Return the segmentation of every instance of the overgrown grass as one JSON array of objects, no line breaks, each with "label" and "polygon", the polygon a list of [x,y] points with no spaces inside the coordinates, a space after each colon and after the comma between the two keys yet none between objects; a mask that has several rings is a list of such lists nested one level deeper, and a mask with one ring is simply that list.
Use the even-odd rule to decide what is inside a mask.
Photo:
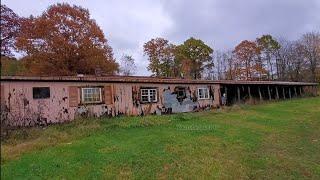
[{"label": "overgrown grass", "polygon": [[299,178],[320,179],[320,98],[308,98],[254,106],[241,106],[215,111],[158,116],[132,117],[121,117],[109,119],[80,119],[64,125],[55,125],[45,128],[38,128],[22,129],[11,133],[10,137],[1,143],[1,179],[31,179],[35,178],[74,179],[78,177],[85,179],[110,179],[119,178],[142,179],[180,179],[208,179],[212,178],[233,179],[261,179],[295,179]]}]

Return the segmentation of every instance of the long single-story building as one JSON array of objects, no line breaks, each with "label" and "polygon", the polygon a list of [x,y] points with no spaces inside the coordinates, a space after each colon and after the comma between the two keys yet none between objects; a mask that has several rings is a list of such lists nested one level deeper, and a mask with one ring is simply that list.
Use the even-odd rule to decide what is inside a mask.
[{"label": "long single-story building", "polygon": [[79,116],[94,116],[92,117],[128,115],[165,114],[183,112],[188,112],[214,108],[218,108],[221,104],[222,96],[227,105],[244,102],[250,100],[288,99],[296,97],[310,95],[317,96],[317,83],[293,82],[265,81],[227,81],[193,80],[186,79],[122,76],[71,76],[37,77],[15,76],[1,76],[1,122],[11,126],[25,126],[44,125],[54,123],[60,123],[72,120]]}]

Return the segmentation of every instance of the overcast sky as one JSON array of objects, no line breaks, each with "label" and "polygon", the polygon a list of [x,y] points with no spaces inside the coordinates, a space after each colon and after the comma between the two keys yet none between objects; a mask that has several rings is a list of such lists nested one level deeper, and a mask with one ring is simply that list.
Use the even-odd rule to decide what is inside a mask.
[{"label": "overcast sky", "polygon": [[276,37],[282,37],[291,40],[297,39],[302,34],[309,31],[320,31],[320,0],[63,0],[30,0],[26,1],[16,0],[2,0],[1,2],[10,8],[20,16],[39,15],[50,5],[59,2],[67,2],[71,4],[79,5],[90,10],[91,18],[96,20],[98,24],[104,31],[105,35],[113,49],[116,58],[118,59],[124,54],[130,54],[135,58],[138,69],[137,75],[150,75],[146,68],[148,63],[147,59],[143,55],[143,44],[152,38],[159,37],[163,37],[176,44],[181,43],[185,40],[190,37],[200,38],[215,50],[227,50],[233,48],[244,39],[253,40],[257,37],[264,34],[270,34]]}]

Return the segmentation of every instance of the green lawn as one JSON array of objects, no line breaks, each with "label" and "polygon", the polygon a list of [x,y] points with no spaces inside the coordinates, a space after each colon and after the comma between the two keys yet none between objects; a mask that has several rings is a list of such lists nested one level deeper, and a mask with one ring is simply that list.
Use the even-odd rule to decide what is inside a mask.
[{"label": "green lawn", "polygon": [[108,119],[94,119],[78,120],[68,124],[51,126],[44,129],[36,128],[12,132],[9,138],[1,143],[1,179],[48,179],[75,179],[79,177],[85,179],[112,179],[116,178],[127,179],[209,179],[213,178],[226,179],[295,179],[299,178],[310,179],[320,179],[320,97],[271,103],[253,106],[236,106],[222,110],[161,116],[127,117]]}]

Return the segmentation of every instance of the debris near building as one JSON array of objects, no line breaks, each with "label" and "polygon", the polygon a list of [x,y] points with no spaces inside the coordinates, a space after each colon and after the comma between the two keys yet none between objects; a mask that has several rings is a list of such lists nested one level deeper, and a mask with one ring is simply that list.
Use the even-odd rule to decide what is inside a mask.
[{"label": "debris near building", "polygon": [[236,103],[242,103],[250,101],[276,100],[317,95],[317,83],[293,82],[263,81],[219,81],[145,77],[139,76],[66,76],[36,77],[14,76],[1,76],[1,126],[15,127],[30,126],[44,126],[50,124],[67,122],[79,117],[112,117],[122,115],[142,115],[155,114],[159,115],[166,114],[206,110],[214,108],[218,108],[222,105],[230,105]]}]

